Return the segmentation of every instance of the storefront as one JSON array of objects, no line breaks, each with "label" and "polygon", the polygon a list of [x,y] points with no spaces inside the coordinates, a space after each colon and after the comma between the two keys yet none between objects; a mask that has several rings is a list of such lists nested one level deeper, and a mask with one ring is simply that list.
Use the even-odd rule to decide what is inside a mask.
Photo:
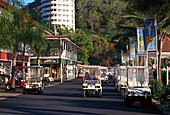
[{"label": "storefront", "polygon": [[[0,50],[0,67],[6,68],[6,71],[7,69],[9,76],[11,74],[12,68],[11,70],[12,66],[12,54],[8,51],[1,49]],[[21,66],[22,64],[22,60],[23,56],[20,54],[17,55],[16,64],[17,66]],[[29,64],[29,56],[25,56],[25,64],[26,66],[28,62]]]},{"label": "storefront", "polygon": [[[49,36],[45,39],[51,40],[55,40],[59,42],[62,47],[63,48],[58,49],[58,51],[50,53],[54,55],[46,56],[44,56],[40,57],[40,65],[46,67],[50,67],[50,71],[51,71],[50,75],[56,80],[61,80],[61,82],[66,81],[73,79],[77,76],[77,51],[79,48],[76,44],[69,39],[68,38],[67,36]],[[37,61],[37,57],[30,57],[31,61],[31,65],[35,65]]]}]

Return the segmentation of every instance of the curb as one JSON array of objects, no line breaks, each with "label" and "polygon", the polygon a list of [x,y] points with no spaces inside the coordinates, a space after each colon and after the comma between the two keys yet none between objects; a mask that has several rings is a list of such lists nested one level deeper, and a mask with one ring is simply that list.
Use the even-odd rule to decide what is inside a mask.
[{"label": "curb", "polygon": [[56,82],[58,83],[55,83],[45,86],[45,88],[50,87],[61,84],[61,82]]},{"label": "curb", "polygon": [[161,113],[162,111],[162,114],[166,115],[170,115],[170,109],[167,108],[162,105],[157,101],[153,99],[152,100],[152,105],[154,105]]},{"label": "curb", "polygon": [[2,100],[4,100],[8,98],[12,98],[16,97],[20,95],[22,95],[22,93],[18,93],[20,94],[16,94],[11,96],[7,96],[3,98],[0,98],[0,102]]},{"label": "curb", "polygon": [[[2,100],[4,100],[8,98],[12,98],[22,95],[24,93],[20,93],[13,95],[0,98],[0,102]],[[50,87],[61,84],[60,82],[58,83],[51,84],[47,86],[45,87]]]}]

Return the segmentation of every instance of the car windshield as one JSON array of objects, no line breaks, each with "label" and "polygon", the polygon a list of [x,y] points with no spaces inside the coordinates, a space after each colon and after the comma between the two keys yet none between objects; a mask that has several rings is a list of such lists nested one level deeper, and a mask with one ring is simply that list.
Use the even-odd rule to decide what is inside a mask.
[{"label": "car windshield", "polygon": [[92,84],[99,83],[99,80],[85,80],[84,83]]},{"label": "car windshield", "polygon": [[107,69],[101,69],[101,73],[106,72],[107,74]]},{"label": "car windshield", "polygon": [[127,69],[125,67],[124,69],[120,69],[120,81],[125,82],[127,82]]},{"label": "car windshield", "polygon": [[149,85],[149,80],[148,69],[144,68],[132,68],[128,69],[128,85],[129,87],[142,88],[150,86]]},{"label": "car windshield", "polygon": [[[101,70],[100,67],[84,67],[85,74],[87,72],[88,72],[91,80],[100,79],[101,74]],[[88,77],[88,79],[89,79],[89,78]]]}]

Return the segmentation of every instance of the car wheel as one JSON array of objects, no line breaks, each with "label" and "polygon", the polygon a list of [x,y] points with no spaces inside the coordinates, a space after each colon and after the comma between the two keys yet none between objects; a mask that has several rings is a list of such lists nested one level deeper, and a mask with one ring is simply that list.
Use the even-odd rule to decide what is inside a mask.
[{"label": "car wheel", "polygon": [[132,105],[132,101],[127,95],[124,101],[125,105],[125,106],[130,107]]},{"label": "car wheel", "polygon": [[44,93],[44,89],[43,88],[42,93]]},{"label": "car wheel", "polygon": [[119,89],[118,93],[119,97],[121,95],[121,91]]},{"label": "car wheel", "polygon": [[83,96],[85,99],[86,95],[86,90],[83,90]]},{"label": "car wheel", "polygon": [[27,92],[25,88],[23,88],[23,94],[26,94]]},{"label": "car wheel", "polygon": [[98,92],[98,97],[101,97],[102,95],[102,91],[100,89]]},{"label": "car wheel", "polygon": [[41,87],[38,91],[38,94],[41,94],[42,92]]},{"label": "car wheel", "polygon": [[9,86],[8,84],[6,87],[6,90],[10,90],[11,88],[10,84]]},{"label": "car wheel", "polygon": [[121,89],[120,93],[121,91],[121,96],[124,97],[124,89]]}]

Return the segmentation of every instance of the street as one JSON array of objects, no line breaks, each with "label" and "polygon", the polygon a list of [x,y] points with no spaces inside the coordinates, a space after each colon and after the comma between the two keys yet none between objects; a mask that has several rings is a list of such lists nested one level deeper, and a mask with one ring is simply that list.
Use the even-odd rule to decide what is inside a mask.
[{"label": "street", "polygon": [[45,114],[49,114],[47,115],[53,114],[57,115],[64,114],[62,115],[73,114],[79,114],[77,115],[83,114],[81,115],[93,114],[104,115],[104,114],[108,115],[119,114],[125,115],[129,114],[132,115],[132,114],[136,115],[141,114],[141,115],[146,114],[159,114],[161,113],[157,110],[151,105],[145,106],[147,105],[142,105],[139,103],[134,104],[133,106],[129,108],[124,105],[124,99],[115,93],[113,84],[111,80],[109,81],[109,85],[104,84],[103,87],[103,95],[101,98],[93,96],[85,98],[81,98],[81,84],[82,80],[81,78],[77,78],[77,79],[70,81],[54,86],[45,88],[45,93],[41,95],[35,94],[25,94],[18,96],[14,98],[9,98],[5,100],[0,101],[0,114],[4,115],[7,114],[41,114],[39,115]]}]

